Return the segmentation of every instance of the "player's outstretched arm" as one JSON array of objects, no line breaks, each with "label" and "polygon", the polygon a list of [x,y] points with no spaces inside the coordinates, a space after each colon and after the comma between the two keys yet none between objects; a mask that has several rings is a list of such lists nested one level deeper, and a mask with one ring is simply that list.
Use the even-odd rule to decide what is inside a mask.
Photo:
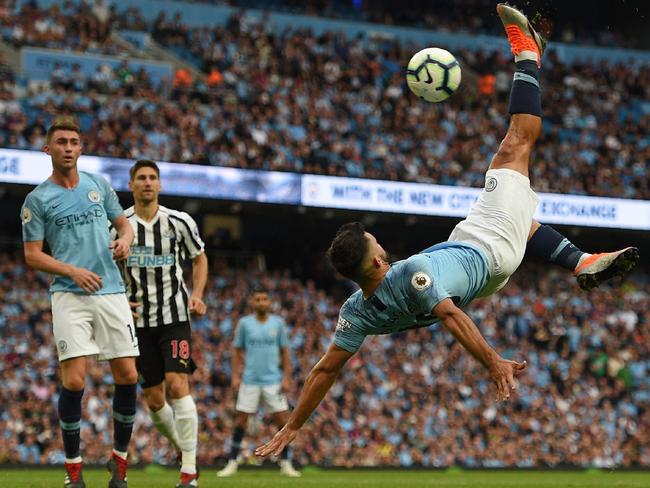
[{"label": "player's outstretched arm", "polygon": [[69,264],[58,260],[43,251],[43,240],[38,241],[28,241],[24,242],[24,253],[26,264],[35,269],[55,275],[66,276],[70,278],[82,289],[88,293],[94,293],[102,288],[102,280],[100,276],[86,269]]},{"label": "player's outstretched arm", "polygon": [[342,368],[349,358],[354,354],[332,344],[326,353],[311,371],[306,380],[297,404],[286,425],[267,443],[257,448],[255,452],[257,456],[280,455],[282,451],[296,436],[299,430],[320,403],[333,384]]},{"label": "player's outstretched arm", "polygon": [[134,232],[132,227],[128,220],[123,214],[111,221],[118,234],[118,238],[111,243],[109,247],[112,251],[114,260],[122,260],[127,258],[129,254],[131,245],[134,238]]},{"label": "player's outstretched arm", "polygon": [[520,363],[503,359],[487,342],[469,316],[456,306],[451,299],[447,298],[434,307],[433,312],[447,329],[488,371],[497,388],[497,401],[507,400],[510,396],[510,389],[516,389],[515,375],[526,369],[526,362]]}]

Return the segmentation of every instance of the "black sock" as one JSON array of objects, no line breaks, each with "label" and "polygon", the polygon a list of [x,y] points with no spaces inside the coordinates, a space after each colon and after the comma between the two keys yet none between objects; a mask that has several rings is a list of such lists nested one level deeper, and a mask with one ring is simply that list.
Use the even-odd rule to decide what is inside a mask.
[{"label": "black sock", "polygon": [[136,404],[137,384],[127,385],[120,385],[116,384],[113,402],[114,434],[114,447],[116,451],[127,452],[136,412]]},{"label": "black sock", "polygon": [[567,269],[573,272],[580,258],[584,253],[573,244],[565,237],[551,227],[543,224],[533,235],[527,245],[527,251],[531,254],[547,262],[554,263]]},{"label": "black sock", "polygon": [[510,96],[509,113],[514,114],[523,113],[542,117],[540,89],[538,78],[539,74],[539,70],[536,61],[526,60],[515,62],[516,68]]},{"label": "black sock", "polygon": [[236,427],[233,434],[231,451],[229,460],[237,459],[239,453],[242,440],[244,436],[244,428]]},{"label": "black sock", "polygon": [[84,390],[76,391],[72,391],[62,387],[58,403],[58,411],[66,458],[71,459],[78,457],[80,454],[80,431],[81,409],[81,403]]},{"label": "black sock", "polygon": [[286,446],[281,453],[280,458],[281,460],[285,460],[289,459],[289,448],[290,447]]}]

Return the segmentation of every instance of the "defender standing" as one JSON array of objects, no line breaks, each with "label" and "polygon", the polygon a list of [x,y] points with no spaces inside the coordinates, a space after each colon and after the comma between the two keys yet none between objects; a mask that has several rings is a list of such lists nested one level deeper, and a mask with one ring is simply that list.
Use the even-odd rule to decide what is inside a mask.
[{"label": "defender standing", "polygon": [[[85,357],[95,355],[104,360],[108,360],[115,383],[113,402],[114,434],[114,447],[108,467],[112,475],[108,488],[126,488],[127,452],[136,410],[137,375],[134,358],[139,355],[133,322],[119,270],[114,260],[126,259],[134,234],[123,213],[116,194],[106,180],[100,176],[78,171],[77,162],[82,150],[79,128],[72,120],[60,118],[48,129],[44,151],[52,158],[53,174],[26,197],[22,212],[24,251],[26,262],[30,267],[55,275],[51,286],[53,331],[61,369],[62,387],[58,403],[58,411],[63,435],[66,474],[64,484],[65,488],[83,488],[82,461],[80,453],[80,433],[81,407],[87,365]],[[111,242],[107,222],[112,222],[118,237]],[[51,256],[43,251],[44,239],[49,244]]]}]

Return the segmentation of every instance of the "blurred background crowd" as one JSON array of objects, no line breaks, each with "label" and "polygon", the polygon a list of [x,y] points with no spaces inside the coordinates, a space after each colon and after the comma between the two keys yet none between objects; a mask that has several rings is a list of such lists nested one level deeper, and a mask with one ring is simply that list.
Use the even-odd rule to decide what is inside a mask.
[{"label": "blurred background crowd", "polygon": [[[463,91],[444,104],[428,105],[408,93],[403,74],[405,63],[420,46],[370,34],[350,39],[335,30],[319,35],[300,27],[276,33],[267,22],[252,23],[240,14],[234,14],[225,24],[191,28],[182,23],[181,15],[162,12],[149,26],[135,7],[110,9],[100,2],[91,7],[66,2],[59,8],[39,9],[26,2],[13,29],[5,27],[5,38],[14,43],[55,46],[62,42],[70,49],[105,49],[114,54],[108,32],[122,28],[146,30],[159,43],[195,69],[178,68],[171,78],[154,83],[143,68],[133,69],[126,56],[118,66],[99,65],[93,75],[85,75],[78,65],[54,66],[49,82],[20,86],[8,72],[0,93],[0,144],[7,147],[40,150],[46,125],[54,114],[69,113],[78,117],[84,130],[85,154],[250,168],[481,187],[485,168],[507,128],[507,103],[513,70],[511,59],[498,52],[462,50],[455,52],[464,65]],[[647,199],[650,195],[650,66],[641,64],[582,63],[567,65],[551,54],[545,59],[542,72],[544,132],[536,148],[531,178],[535,189],[541,191]],[[24,25],[34,29],[41,23],[50,26],[43,35],[14,34]],[[58,31],[75,32],[73,36],[55,36]],[[62,19],[74,19],[72,31]],[[77,17],[95,20],[77,22]]]},{"label": "blurred background crowd", "polygon": [[[646,408],[650,400],[650,283],[638,277],[617,288],[607,286],[588,294],[580,291],[570,274],[527,263],[500,295],[474,303],[470,313],[490,342],[508,357],[527,360],[529,366],[512,401],[506,404],[494,404],[494,390],[483,369],[455,344],[451,336],[436,326],[395,335],[368,338],[359,353],[349,362],[336,385],[292,447],[297,464],[337,466],[365,465],[432,466],[554,466],[568,464],[583,466],[630,466],[650,464],[650,411]],[[241,316],[251,312],[247,301],[252,287],[260,282],[271,291],[275,312],[284,318],[289,328],[294,384],[298,387],[330,343],[338,315],[338,301],[310,281],[304,283],[286,271],[261,272],[254,266],[234,269],[218,259],[211,264],[215,270],[206,293],[207,317],[193,322],[195,359],[200,366],[191,381],[200,416],[199,462],[203,465],[224,462],[229,452],[233,426],[235,394],[229,383],[233,332]],[[56,413],[58,364],[52,338],[47,276],[28,269],[19,256],[4,253],[0,257],[0,381],[0,463],[63,463],[63,454]],[[91,368],[85,391],[82,431],[85,462],[103,462],[111,446],[111,379],[107,366],[98,362]],[[133,462],[174,463],[175,451],[154,429],[143,402],[138,410],[130,456]],[[242,454],[244,462],[257,462],[251,450],[274,433],[261,412],[249,425]],[[290,395],[295,402],[295,387]]]},{"label": "blurred background crowd", "polygon": [[[513,72],[512,59],[498,51],[454,49],[464,69],[460,92],[443,104],[426,104],[408,93],[403,74],[408,58],[423,46],[378,34],[380,28],[352,38],[337,29],[318,34],[299,25],[279,30],[266,18],[256,21],[236,10],[224,23],[209,18],[202,28],[186,24],[181,13],[189,8],[182,2],[150,19],[139,7],[106,0],[44,2],[0,0],[0,147],[41,150],[49,123],[55,114],[74,114],[81,122],[85,154],[125,158],[480,187],[487,164],[508,126],[507,103]],[[349,363],[335,387],[293,445],[296,464],[431,466],[650,466],[650,283],[647,265],[624,284],[583,293],[569,274],[527,263],[500,295],[474,303],[471,314],[493,345],[511,359],[527,359],[529,366],[513,402],[497,406],[487,374],[438,327],[369,339]],[[211,258],[211,280],[206,292],[207,316],[193,323],[197,370],[192,381],[200,417],[199,464],[222,463],[230,451],[235,393],[230,386],[231,343],[238,320],[249,311],[246,300],[253,286],[261,282],[271,291],[275,310],[289,324],[294,378],[293,400],[306,375],[329,345],[345,291],[317,254],[322,231],[284,232],[294,219],[275,216],[247,237],[257,253],[266,246],[282,252],[267,253],[268,271],[258,259],[232,261]],[[531,168],[532,186],[539,191],[650,199],[650,65],[632,62],[563,62],[556,52],[545,57],[542,72],[544,125]],[[62,463],[64,458],[56,413],[58,368],[52,337],[48,277],[27,268],[19,253],[2,252],[0,262],[0,463]],[[424,0],[378,1],[333,0],[239,0],[223,4],[468,34],[502,34],[490,0],[438,0],[436,9],[427,9]],[[580,0],[540,12],[554,20],[552,41],[643,49],[643,38],[615,28],[616,15],[626,14],[644,22],[644,12],[611,12],[606,2]],[[111,379],[105,364],[92,365],[85,390],[82,429],[84,460],[104,463],[111,445]],[[118,62],[101,62],[90,74],[77,63],[53,63],[46,80],[31,79],[17,68],[11,54],[30,47],[54,49]],[[141,402],[130,455],[134,463],[173,463],[177,455],[155,430]],[[169,77],[156,79],[133,59],[139,52],[119,34],[125,30],[146,36],[157,55],[174,65]],[[263,413],[251,419],[242,452],[244,462],[257,463],[251,449],[274,434]],[[401,255],[417,221],[406,219],[388,234]],[[2,249],[16,249],[17,236],[0,236]],[[298,262],[306,254],[313,255],[314,274]],[[266,216],[241,215],[249,229]],[[231,242],[228,253],[247,246],[245,238]],[[625,240],[641,242],[648,234],[627,234]],[[290,234],[292,239],[270,239],[270,232]]]}]

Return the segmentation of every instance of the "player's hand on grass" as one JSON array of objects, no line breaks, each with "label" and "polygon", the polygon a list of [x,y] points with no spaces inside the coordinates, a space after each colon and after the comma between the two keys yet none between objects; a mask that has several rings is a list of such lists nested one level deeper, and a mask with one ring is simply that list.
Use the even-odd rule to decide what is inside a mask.
[{"label": "player's hand on grass", "polygon": [[103,287],[102,278],[98,275],[84,268],[78,267],[73,267],[69,275],[76,285],[86,292],[90,294],[97,292]]},{"label": "player's hand on grass", "polygon": [[270,441],[263,445],[256,448],[255,453],[258,456],[264,457],[271,455],[279,456],[282,452],[284,448],[294,440],[297,434],[298,430],[291,429],[288,425],[285,425]]},{"label": "player's hand on grass", "polygon": [[127,258],[129,254],[130,250],[130,244],[127,239],[122,238],[118,238],[109,244],[109,249],[113,250],[112,251],[114,261],[115,260],[123,260]]},{"label": "player's hand on grass", "polygon": [[137,311],[137,309],[140,305],[141,304],[137,302],[133,302],[129,301],[129,307],[130,305],[132,315],[134,319],[138,319],[140,316],[140,315]]},{"label": "player's hand on grass", "polygon": [[526,360],[521,363],[504,359],[499,357],[494,363],[489,366],[489,373],[497,388],[497,402],[510,399],[510,391],[516,389],[517,385],[515,378],[524,371],[527,365]]},{"label": "player's hand on grass", "polygon": [[196,296],[192,295],[189,300],[189,307],[190,313],[195,315],[202,316],[206,313],[207,308],[201,297]]}]

